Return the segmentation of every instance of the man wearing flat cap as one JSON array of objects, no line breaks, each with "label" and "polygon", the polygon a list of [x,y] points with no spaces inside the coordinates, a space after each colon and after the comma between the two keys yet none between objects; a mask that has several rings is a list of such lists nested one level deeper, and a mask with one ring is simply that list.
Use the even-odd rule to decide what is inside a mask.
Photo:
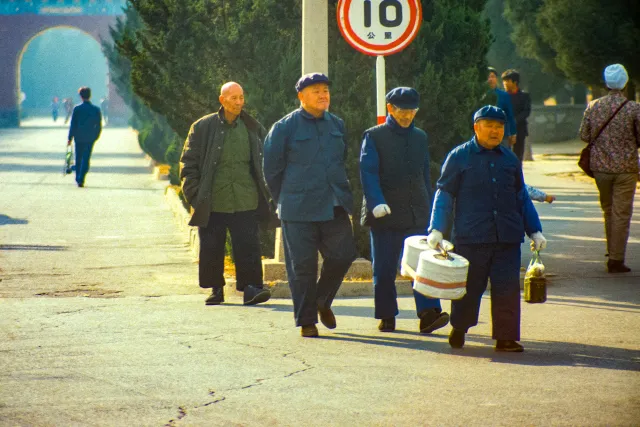
[{"label": "man wearing flat cap", "polygon": [[538,215],[526,190],[520,162],[514,153],[500,144],[503,138],[506,116],[500,108],[493,106],[484,106],[474,114],[474,126],[475,136],[469,141],[453,149],[446,158],[438,182],[429,229],[428,244],[435,249],[442,241],[444,233],[448,233],[453,222],[453,240],[456,252],[469,261],[466,295],[462,299],[452,301],[451,318],[452,331],[449,336],[449,342],[452,348],[462,348],[468,328],[477,325],[481,299],[490,278],[491,284],[492,337],[496,340],[495,351],[521,352],[525,349],[518,342],[520,338],[520,271],[521,253],[520,248],[525,232],[531,239],[531,249],[537,251],[544,249],[546,245]]},{"label": "man wearing flat cap", "polygon": [[[301,106],[274,124],[266,138],[263,166],[267,184],[276,203],[282,226],[287,274],[293,300],[295,324],[301,327],[301,335],[305,337],[315,337],[319,335],[316,325],[319,315],[322,323],[329,329],[336,328],[336,320],[331,308],[332,302],[348,270],[356,256],[356,249],[349,215],[352,211],[353,199],[345,166],[347,147],[344,141],[345,129],[343,120],[328,112],[330,102],[329,79],[322,73],[312,73],[301,76],[295,86]],[[322,254],[323,264],[318,280],[318,250]]]},{"label": "man wearing flat cap", "polygon": [[613,64],[604,69],[604,79],[609,91],[608,95],[593,101],[586,108],[580,129],[580,136],[583,141],[591,144],[590,167],[593,173],[599,191],[601,208],[604,214],[608,261],[607,266],[608,273],[625,273],[632,270],[624,263],[638,175],[638,149],[640,145],[640,104],[627,100],[623,92],[629,78],[625,67],[620,64]]},{"label": "man wearing flat cap", "polygon": [[[375,318],[380,320],[378,329],[383,332],[393,332],[395,328],[395,317],[398,313],[397,296],[395,282],[399,258],[406,238],[410,236],[424,234],[431,214],[431,184],[429,172],[430,160],[427,133],[415,126],[414,119],[418,110],[420,98],[417,90],[407,87],[399,87],[390,91],[386,96],[388,114],[385,123],[364,131],[360,160],[360,171],[364,197],[362,223],[371,227],[370,231],[373,268]],[[450,315],[442,312],[439,299],[430,299],[414,291],[414,296],[420,333],[430,333],[447,325]]]}]

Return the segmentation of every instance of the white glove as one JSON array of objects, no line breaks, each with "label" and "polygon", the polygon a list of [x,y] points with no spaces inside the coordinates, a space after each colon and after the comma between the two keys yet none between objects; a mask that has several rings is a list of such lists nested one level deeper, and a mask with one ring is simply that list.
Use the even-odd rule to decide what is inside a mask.
[{"label": "white glove", "polygon": [[547,240],[546,239],[542,234],[541,232],[536,232],[531,235],[530,238],[532,240],[530,245],[531,249],[531,251],[540,251],[546,248],[547,244]]},{"label": "white glove", "polygon": [[427,237],[427,244],[433,249],[437,249],[438,245],[443,241],[443,234],[439,231],[435,229],[433,229]]},{"label": "white glove", "polygon": [[386,204],[382,204],[375,206],[372,212],[375,218],[381,218],[391,213],[390,207]]}]

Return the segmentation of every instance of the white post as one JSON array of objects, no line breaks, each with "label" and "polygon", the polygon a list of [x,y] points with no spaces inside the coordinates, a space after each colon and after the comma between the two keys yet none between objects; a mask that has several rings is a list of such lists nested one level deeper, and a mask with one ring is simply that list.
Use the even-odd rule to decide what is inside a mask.
[{"label": "white post", "polygon": [[328,0],[303,0],[302,5],[302,74],[318,72],[328,75]]},{"label": "white post", "polygon": [[376,91],[377,99],[376,97],[377,115],[377,123],[382,125],[385,121],[386,115],[386,99],[385,101],[386,89],[385,62],[384,56],[380,55],[381,56],[377,56],[376,63]]}]

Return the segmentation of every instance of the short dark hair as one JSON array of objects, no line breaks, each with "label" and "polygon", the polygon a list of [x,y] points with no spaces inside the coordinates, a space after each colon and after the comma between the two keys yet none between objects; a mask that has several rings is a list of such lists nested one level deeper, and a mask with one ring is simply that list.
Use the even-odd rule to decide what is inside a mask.
[{"label": "short dark hair", "polygon": [[78,91],[78,92],[80,96],[83,100],[88,100],[91,96],[91,89],[88,87],[81,87]]},{"label": "short dark hair", "polygon": [[491,67],[487,67],[487,70],[490,75],[492,73],[495,74],[497,78],[499,74],[498,74],[497,70],[493,67],[489,66]]},{"label": "short dark hair", "polygon": [[518,71],[514,69],[509,69],[504,72],[501,76],[502,80],[510,80],[517,84],[519,84],[520,80],[520,75]]}]

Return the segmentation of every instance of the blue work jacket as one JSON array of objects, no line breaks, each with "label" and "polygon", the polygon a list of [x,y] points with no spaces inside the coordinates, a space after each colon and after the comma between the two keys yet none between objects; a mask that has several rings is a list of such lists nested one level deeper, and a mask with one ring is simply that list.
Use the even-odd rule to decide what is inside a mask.
[{"label": "blue work jacket", "polygon": [[453,218],[453,236],[456,244],[495,243],[519,243],[523,241],[525,231],[530,237],[533,233],[542,231],[540,220],[526,189],[520,162],[512,151],[502,146],[489,150],[479,145],[475,138],[453,149],[447,156],[438,181],[429,231],[435,229],[445,233],[449,232]]},{"label": "blue work jacket", "polygon": [[517,125],[515,119],[511,97],[508,93],[497,88],[493,90],[497,97],[497,107],[501,108],[505,113],[507,120],[505,123],[505,136],[511,136],[517,134]]},{"label": "blue work jacket", "polygon": [[87,100],[80,104],[74,107],[69,130],[68,139],[70,141],[74,139],[78,142],[92,142],[98,139],[101,133],[102,123],[102,116],[99,108]]},{"label": "blue work jacket", "polygon": [[326,111],[321,118],[316,118],[300,107],[274,124],[265,140],[263,166],[266,181],[273,198],[277,204],[280,219],[286,221],[299,221],[306,222],[330,220],[334,218],[334,206],[342,206],[347,212],[352,213],[353,205],[353,197],[347,175],[345,164],[347,148],[343,138],[345,133],[344,122],[336,116]]}]

